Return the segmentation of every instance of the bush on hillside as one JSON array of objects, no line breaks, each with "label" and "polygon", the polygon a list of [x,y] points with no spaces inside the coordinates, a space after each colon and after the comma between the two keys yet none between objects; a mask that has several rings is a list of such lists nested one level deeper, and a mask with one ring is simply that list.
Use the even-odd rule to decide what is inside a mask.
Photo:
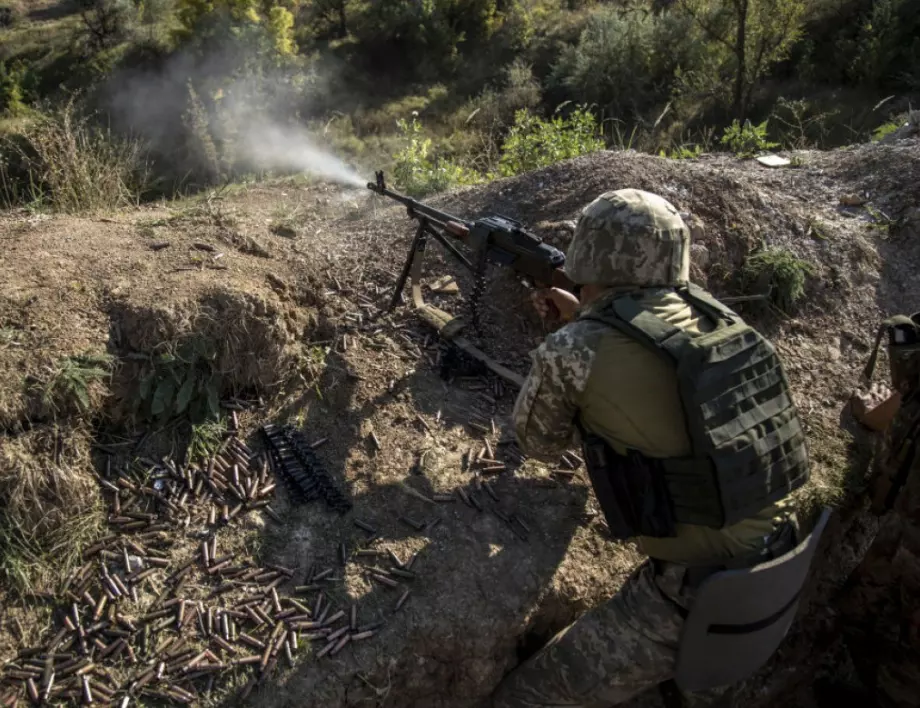
[{"label": "bush on hillside", "polygon": [[25,74],[25,69],[23,65],[18,63],[9,67],[5,62],[0,61],[0,115],[15,117],[23,114],[26,110],[22,85]]},{"label": "bush on hillside", "polygon": [[467,102],[449,118],[448,124],[456,134],[463,133],[468,134],[471,143],[480,143],[482,155],[477,157],[491,163],[497,162],[499,144],[520,110],[538,111],[542,102],[542,90],[539,81],[535,78],[531,66],[518,58],[504,69],[501,81],[485,89],[477,96]]},{"label": "bush on hillside", "polygon": [[916,89],[920,84],[920,4],[914,0],[876,0],[860,27],[855,46],[855,55],[850,64],[850,71],[859,83],[869,86],[904,86]]},{"label": "bush on hillside", "polygon": [[502,22],[497,0],[427,0],[420,2],[413,0],[388,0],[384,2],[355,4],[348,19],[348,31],[355,44],[359,60],[365,67],[385,74],[398,75],[408,80],[435,80],[454,75],[462,65],[464,54],[477,47],[483,47]]},{"label": "bush on hillside", "polygon": [[564,47],[552,71],[551,82],[567,91],[568,98],[598,107],[607,115],[622,119],[636,119],[653,107],[667,100],[670,95],[678,67],[685,72],[700,69],[704,59],[691,22],[687,17],[676,13],[651,14],[641,9],[626,10],[605,6],[593,11],[575,46]]},{"label": "bush on hillside", "polygon": [[147,186],[148,178],[147,167],[142,146],[136,141],[123,140],[100,128],[92,116],[80,116],[73,98],[59,109],[45,114],[38,114],[19,134],[5,138],[0,151],[7,155],[5,162],[15,164],[13,170],[5,166],[0,183],[3,193],[0,197],[7,203],[30,202],[44,205],[58,211],[75,212],[110,209],[137,203]]},{"label": "bush on hillside", "polygon": [[597,121],[593,114],[584,107],[577,107],[566,119],[557,114],[547,121],[526,110],[519,111],[503,145],[499,168],[502,176],[511,176],[604,149],[605,145],[600,136]]},{"label": "bush on hillside", "polygon": [[395,155],[394,176],[398,186],[410,196],[420,197],[445,190],[453,186],[473,184],[482,181],[483,177],[474,171],[441,157],[433,157],[432,152],[432,139],[423,135],[423,127],[414,114],[410,120],[400,119],[398,125],[401,135],[406,141],[406,146]]},{"label": "bush on hillside", "polygon": [[280,65],[295,55],[293,14],[282,3],[251,0],[178,0],[175,11],[180,26],[174,31],[174,37],[182,47],[195,51],[201,56],[220,57],[221,73],[228,75],[241,71],[249,73]]},{"label": "bush on hillside", "polygon": [[22,10],[19,3],[0,3],[0,28],[9,28],[14,26],[22,17]]}]

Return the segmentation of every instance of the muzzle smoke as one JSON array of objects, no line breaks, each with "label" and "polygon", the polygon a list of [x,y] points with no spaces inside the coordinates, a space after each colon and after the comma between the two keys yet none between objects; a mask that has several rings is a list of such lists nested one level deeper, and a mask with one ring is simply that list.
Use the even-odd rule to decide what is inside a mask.
[{"label": "muzzle smoke", "polygon": [[244,160],[257,169],[292,171],[302,172],[324,180],[335,182],[360,189],[366,182],[358,174],[330,152],[318,146],[304,129],[294,126],[287,126],[268,121],[253,121],[241,126],[241,139],[239,149]]}]

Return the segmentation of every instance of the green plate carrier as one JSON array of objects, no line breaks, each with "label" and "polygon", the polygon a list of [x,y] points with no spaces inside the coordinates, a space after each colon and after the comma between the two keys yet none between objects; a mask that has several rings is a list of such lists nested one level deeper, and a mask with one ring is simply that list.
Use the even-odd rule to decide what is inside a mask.
[{"label": "green plate carrier", "polygon": [[641,307],[632,294],[619,297],[601,312],[588,314],[585,318],[603,322],[659,354],[676,368],[679,390],[693,453],[688,458],[668,458],[661,461],[676,522],[722,528],[749,518],[803,485],[809,478],[809,462],[804,432],[790,394],[788,382],[773,346],[731,310],[700,288],[692,285],[676,290],[686,302],[718,324],[711,332],[694,335],[674,326]]}]

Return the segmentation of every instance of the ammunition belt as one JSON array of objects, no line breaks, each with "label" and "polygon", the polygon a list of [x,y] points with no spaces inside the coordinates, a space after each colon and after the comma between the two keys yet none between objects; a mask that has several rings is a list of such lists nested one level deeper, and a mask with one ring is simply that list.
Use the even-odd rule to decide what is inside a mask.
[{"label": "ammunition belt", "polygon": [[454,376],[481,376],[489,373],[488,367],[473,357],[463,351],[453,343],[448,340],[440,340],[440,375],[445,381]]},{"label": "ammunition belt", "polygon": [[321,499],[333,510],[343,514],[351,509],[352,503],[347,497],[334,483],[302,433],[292,425],[277,426],[268,424],[261,429],[271,454],[274,467],[288,487],[295,499],[303,503]]}]

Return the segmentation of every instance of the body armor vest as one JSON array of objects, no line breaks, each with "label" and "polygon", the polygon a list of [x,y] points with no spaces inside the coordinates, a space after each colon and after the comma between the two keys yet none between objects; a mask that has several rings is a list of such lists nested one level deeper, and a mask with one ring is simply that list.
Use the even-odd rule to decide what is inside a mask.
[{"label": "body armor vest", "polygon": [[690,286],[676,291],[688,303],[717,324],[711,333],[691,334],[644,310],[631,293],[617,298],[601,310],[584,316],[611,326],[667,360],[675,368],[692,450],[689,457],[653,459],[631,450],[626,456],[618,455],[606,444],[599,450],[597,437],[586,434],[585,453],[591,478],[613,534],[622,538],[638,535],[665,537],[674,535],[674,523],[702,525],[719,529],[749,518],[801,486],[809,479],[809,464],[805,438],[784,371],[772,345],[731,310],[698,287]]}]

